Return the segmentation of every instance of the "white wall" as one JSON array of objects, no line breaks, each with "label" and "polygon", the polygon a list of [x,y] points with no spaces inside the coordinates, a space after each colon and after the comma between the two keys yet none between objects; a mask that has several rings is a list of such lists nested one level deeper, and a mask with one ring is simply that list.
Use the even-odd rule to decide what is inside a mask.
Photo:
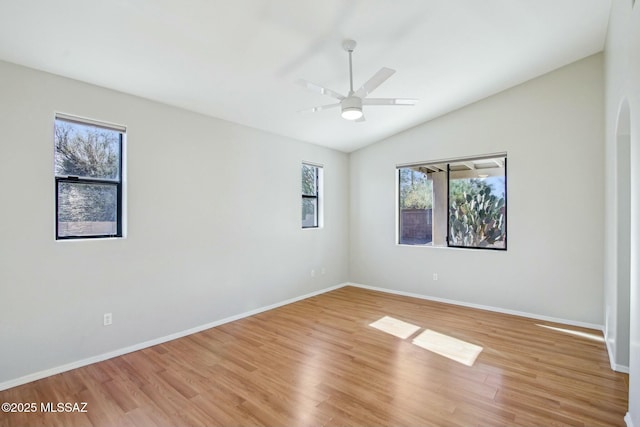
[{"label": "white wall", "polygon": [[[345,282],[348,278],[348,198],[349,160],[346,154],[280,137],[87,84],[0,62],[0,182],[0,383],[160,337]],[[56,111],[127,125],[128,235],[124,240],[54,241],[53,117]],[[325,190],[325,228],[301,230],[300,169],[303,160],[324,164]],[[102,317],[105,312],[113,312],[113,326],[102,327]],[[319,272],[311,279],[311,269]]]},{"label": "white wall", "polygon": [[[631,196],[628,206],[630,210],[630,224],[620,220],[620,214],[613,209],[607,209],[605,234],[613,238],[607,240],[605,274],[605,300],[607,341],[614,350],[615,364],[629,360],[630,383],[629,398],[629,412],[626,418],[628,426],[640,427],[640,6],[636,5],[632,8],[633,0],[613,0],[605,51],[606,109],[606,169],[607,208],[618,205],[619,189],[628,185]],[[624,271],[625,257],[630,267],[628,289],[621,287],[621,278],[628,273]],[[621,149],[629,152],[630,171],[624,171],[623,156],[617,156]],[[630,237],[627,249],[618,243],[626,233]],[[629,296],[625,301],[625,291]],[[623,148],[627,142],[629,147]]]},{"label": "white wall", "polygon": [[[602,325],[603,225],[603,56],[597,54],[351,154],[351,251],[350,280],[361,284],[469,303],[563,319],[579,323]],[[498,152],[508,152],[508,252],[403,246],[396,245],[396,164]],[[432,273],[438,273],[438,281],[432,281]]]}]

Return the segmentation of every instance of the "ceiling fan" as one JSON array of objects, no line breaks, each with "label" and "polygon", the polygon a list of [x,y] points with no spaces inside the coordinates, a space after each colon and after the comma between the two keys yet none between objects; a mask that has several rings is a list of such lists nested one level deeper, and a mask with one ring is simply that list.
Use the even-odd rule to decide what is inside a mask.
[{"label": "ceiling fan", "polygon": [[338,99],[341,102],[314,107],[299,112],[315,112],[340,106],[341,108],[341,116],[345,119],[353,121],[364,121],[363,109],[363,105],[391,105],[412,106],[416,104],[417,99],[399,98],[365,98],[372,92],[394,74],[395,70],[384,67],[382,68],[356,91],[353,90],[352,54],[357,44],[354,40],[347,39],[342,42],[343,49],[348,52],[349,58],[349,81],[350,85],[348,95],[346,96],[332,90],[302,79],[298,80],[297,83],[315,92]]}]

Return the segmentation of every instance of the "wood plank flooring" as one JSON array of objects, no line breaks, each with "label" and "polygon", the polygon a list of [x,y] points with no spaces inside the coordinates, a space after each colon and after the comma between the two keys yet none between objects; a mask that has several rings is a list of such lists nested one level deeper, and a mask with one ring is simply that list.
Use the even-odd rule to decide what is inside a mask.
[{"label": "wood plank flooring", "polygon": [[[344,288],[160,345],[0,392],[0,402],[37,403],[37,413],[0,413],[0,426],[228,426],[251,425],[290,426],[466,426],[478,425],[505,426],[624,426],[623,418],[627,409],[627,375],[611,371],[601,332],[349,287]],[[411,338],[401,339],[368,326],[386,315],[484,348],[471,368],[412,344]],[[39,408],[42,402],[87,402],[86,412],[43,413]],[[590,334],[591,338],[565,333],[565,329]]]}]

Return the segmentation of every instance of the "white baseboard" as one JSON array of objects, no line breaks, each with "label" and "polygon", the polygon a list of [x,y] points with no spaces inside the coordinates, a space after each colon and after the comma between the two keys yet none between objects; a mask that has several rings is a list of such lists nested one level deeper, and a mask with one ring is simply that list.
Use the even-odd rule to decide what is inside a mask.
[{"label": "white baseboard", "polygon": [[286,300],[236,315],[225,318],[189,329],[116,350],[55,367],[30,374],[0,383],[0,391],[18,386],[54,375],[102,361],[170,341],[227,323],[254,315],[302,300],[344,287],[347,283],[337,285]]},{"label": "white baseboard", "polygon": [[626,424],[627,427],[634,427],[634,425],[632,421],[631,416],[629,412],[627,412],[624,418],[624,420]]},{"label": "white baseboard", "polygon": [[614,354],[615,354],[611,346],[611,342],[607,339],[607,336],[606,331],[603,331],[605,340],[605,346],[607,351],[611,369],[615,371],[615,366],[616,366],[615,362],[615,358]]},{"label": "white baseboard", "polygon": [[354,283],[349,283],[346,285],[377,291],[398,295],[445,303],[495,312],[546,321],[573,326],[581,327],[603,331],[603,325],[589,323],[564,319],[513,310],[496,307],[464,302],[414,293],[376,287]]},{"label": "white baseboard", "polygon": [[620,365],[615,363],[615,359],[613,350],[612,350],[610,341],[606,339],[606,335],[605,334],[605,339],[606,347],[610,363],[611,369],[614,371],[629,374],[629,367],[624,365]]}]

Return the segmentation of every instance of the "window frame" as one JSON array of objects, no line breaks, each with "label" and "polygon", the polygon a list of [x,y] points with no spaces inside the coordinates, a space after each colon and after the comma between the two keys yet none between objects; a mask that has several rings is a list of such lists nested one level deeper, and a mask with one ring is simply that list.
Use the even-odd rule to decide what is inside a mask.
[{"label": "window frame", "polygon": [[[506,152],[500,152],[491,154],[454,158],[424,162],[401,164],[396,165],[396,176],[397,182],[396,189],[397,193],[396,202],[397,221],[396,228],[396,244],[400,246],[434,247],[439,248],[472,249],[499,251],[507,251],[508,245],[508,189],[507,164],[508,156]],[[504,241],[504,247],[489,247],[456,245],[451,243],[451,227],[450,220],[451,216],[450,212],[451,206],[450,188],[451,180],[451,164],[475,160],[484,160],[498,158],[504,158]],[[446,232],[444,244],[438,245],[429,244],[415,244],[401,243],[402,235],[402,222],[401,193],[401,170],[417,166],[446,165]],[[432,229],[432,236],[435,234]],[[433,228],[433,219],[431,225]]]},{"label": "window frame", "polygon": [[[55,203],[55,237],[56,241],[120,238],[124,237],[123,217],[124,191],[124,167],[126,128],[127,127],[123,126],[61,113],[56,113],[54,119],[54,129],[57,122],[59,121],[86,126],[91,126],[117,132],[119,133],[118,150],[119,150],[118,167],[118,175],[117,179],[96,178],[70,175],[57,175],[54,161]],[[60,211],[60,187],[63,183],[87,185],[90,186],[108,186],[116,188],[116,233],[112,234],[76,235],[60,235],[60,223],[59,219]],[[54,134],[54,159],[57,157],[55,136]]]},{"label": "window frame", "polygon": [[324,166],[314,163],[303,161],[301,165],[301,169],[306,166],[314,169],[315,189],[315,194],[305,194],[303,188],[301,188],[301,200],[315,200],[314,225],[304,225],[304,221],[301,225],[302,229],[314,229],[321,228],[321,180],[321,171]]}]

